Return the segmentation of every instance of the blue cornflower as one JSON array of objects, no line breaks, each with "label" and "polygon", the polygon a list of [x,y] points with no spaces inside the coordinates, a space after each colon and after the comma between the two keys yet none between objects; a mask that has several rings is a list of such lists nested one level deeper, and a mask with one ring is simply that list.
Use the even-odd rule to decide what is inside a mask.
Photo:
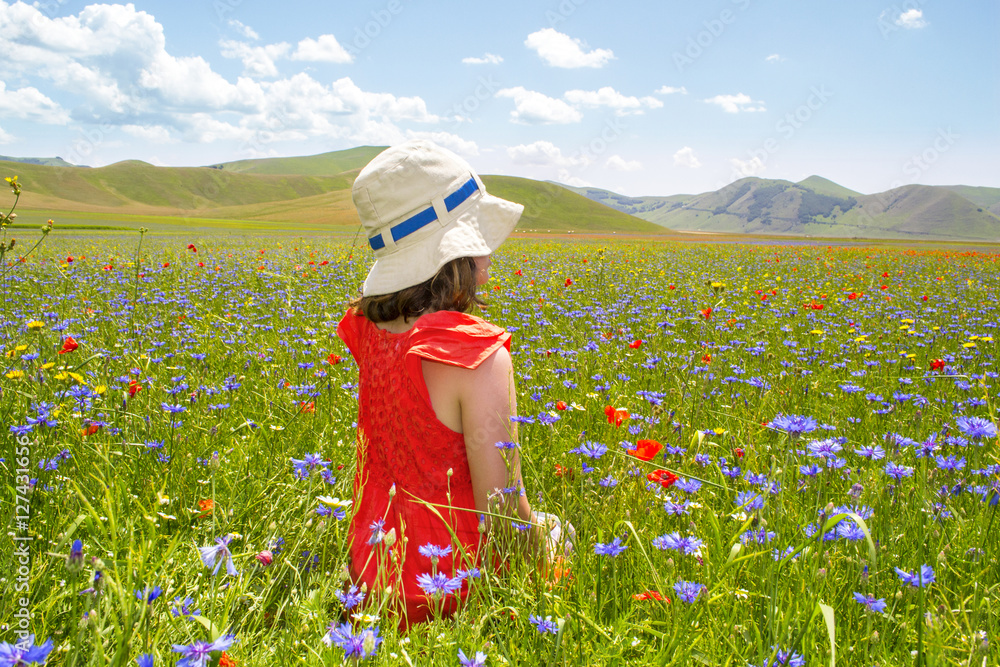
[{"label": "blue cornflower", "polygon": [[799,468],[800,474],[807,476],[815,476],[822,470],[815,464],[811,464],[807,465],[801,465]]},{"label": "blue cornflower", "polygon": [[163,402],[160,407],[166,412],[171,414],[175,414],[182,413],[186,411],[186,407],[179,405],[173,405]]},{"label": "blue cornflower", "polygon": [[852,521],[845,521],[840,522],[837,526],[836,531],[839,537],[841,537],[850,541],[857,541],[865,538],[864,532],[859,525]]},{"label": "blue cornflower", "polygon": [[551,621],[552,616],[546,616],[544,619],[537,615],[531,614],[529,616],[529,620],[537,629],[539,633],[543,634],[547,633],[556,634],[558,633],[558,624]]},{"label": "blue cornflower", "polygon": [[462,583],[462,579],[458,577],[451,578],[441,572],[433,575],[429,573],[425,573],[417,576],[417,583],[423,590],[427,597],[434,599],[438,599],[454,593],[461,588]]},{"label": "blue cornflower", "polygon": [[764,527],[757,530],[750,529],[740,535],[740,542],[745,545],[751,543],[764,544],[768,543],[776,537],[776,533],[772,531],[768,531]]},{"label": "blue cornflower", "polygon": [[966,460],[964,457],[960,458],[956,458],[953,454],[946,457],[939,455],[934,457],[939,469],[956,471],[964,468],[966,464]]},{"label": "blue cornflower", "polygon": [[771,421],[770,426],[775,429],[781,430],[786,432],[793,437],[814,431],[818,425],[817,421],[811,417],[796,415],[785,415],[779,414]]},{"label": "blue cornflower", "polygon": [[823,439],[825,440],[813,441],[806,446],[810,457],[829,459],[836,458],[837,453],[842,450],[842,446],[832,439]]},{"label": "blue cornflower", "polygon": [[469,569],[460,569],[456,570],[456,577],[463,580],[468,579],[472,579],[481,577],[481,572],[479,568],[474,567]]},{"label": "blue cornflower", "polygon": [[879,460],[885,458],[885,451],[881,446],[877,445],[872,446],[868,445],[854,450],[854,453],[860,456],[873,460]]},{"label": "blue cornflower", "polygon": [[674,483],[673,487],[689,494],[697,493],[696,492],[701,489],[702,483],[695,479],[681,478]]},{"label": "blue cornflower", "polygon": [[707,454],[696,454],[694,457],[695,464],[696,463],[702,467],[705,467],[711,464],[711,456]]},{"label": "blue cornflower", "polygon": [[384,530],[384,520],[380,519],[377,519],[370,524],[369,529],[371,532],[371,536],[367,544],[373,545],[381,542],[386,534]]},{"label": "blue cornflower", "polygon": [[907,572],[897,567],[893,568],[901,580],[905,583],[915,587],[922,587],[935,582],[935,574],[931,566],[925,564],[921,566],[919,574],[912,572]]},{"label": "blue cornflower", "polygon": [[364,592],[360,591],[356,585],[352,585],[346,592],[339,591],[335,594],[344,607],[344,609],[349,611],[358,605],[364,600],[365,594]]},{"label": "blue cornflower", "polygon": [[172,650],[180,654],[184,657],[177,662],[177,667],[207,667],[211,653],[224,651],[231,647],[235,640],[235,635],[226,634],[211,643],[203,641],[196,641],[190,645],[173,645]]},{"label": "blue cornflower", "polygon": [[754,510],[761,509],[764,504],[764,498],[759,494],[752,491],[740,491],[735,500],[735,504],[740,508],[747,510]]},{"label": "blue cornflower", "polygon": [[689,604],[694,603],[704,588],[703,584],[681,580],[675,583],[673,587],[678,597],[683,601]]},{"label": "blue cornflower", "polygon": [[902,477],[911,477],[913,474],[913,468],[899,465],[891,461],[888,461],[885,466],[885,473],[889,476],[901,481]]},{"label": "blue cornflower", "polygon": [[776,667],[780,666],[791,667],[804,667],[805,663],[805,659],[799,654],[795,653],[790,650],[783,650],[776,646],[771,646],[774,653],[774,659],[772,663],[770,655],[759,667]]},{"label": "blue cornflower", "polygon": [[458,658],[462,667],[485,667],[487,656],[486,654],[477,651],[473,657],[467,657],[461,649],[458,649]]},{"label": "blue cornflower", "polygon": [[683,553],[689,555],[697,553],[704,541],[692,536],[681,537],[677,531],[654,538],[652,542],[653,546],[662,550],[672,549]]},{"label": "blue cornflower", "polygon": [[134,592],[137,599],[141,601],[145,601],[149,605],[158,598],[162,593],[162,588],[158,586],[151,587],[147,586],[143,589],[136,589]]},{"label": "blue cornflower", "polygon": [[201,558],[206,567],[210,568],[214,568],[212,574],[216,575],[223,562],[225,562],[227,573],[232,576],[238,576],[239,574],[234,565],[231,552],[227,546],[232,539],[232,535],[228,534],[220,538],[216,538],[216,546],[209,546],[199,547]]},{"label": "blue cornflower", "polygon": [[191,607],[193,607],[195,603],[193,599],[189,597],[182,598],[178,596],[174,600],[173,604],[171,606],[171,614],[175,617],[180,617],[201,616],[201,611],[200,609],[192,611]]},{"label": "blue cornflower", "polygon": [[866,595],[857,592],[853,593],[854,600],[863,605],[870,611],[877,613],[882,613],[885,609],[887,605],[884,598],[880,599],[876,599],[873,595]]},{"label": "blue cornflower", "polygon": [[315,453],[310,454],[306,454],[302,460],[291,458],[296,477],[300,479],[304,479],[308,477],[310,472],[317,467],[326,468],[329,462],[324,461],[321,454]]},{"label": "blue cornflower", "polygon": [[569,451],[571,453],[575,453],[593,459],[599,459],[608,451],[608,447],[600,443],[592,442],[588,441]]},{"label": "blue cornflower", "polygon": [[511,450],[517,448],[517,443],[512,441],[499,441],[495,443],[496,447],[501,450]]},{"label": "blue cornflower", "polygon": [[4,642],[0,642],[0,664],[4,667],[18,667],[29,663],[44,664],[53,648],[53,643],[51,639],[47,639],[42,645],[34,645],[34,635],[28,635],[27,640],[11,644]]},{"label": "blue cornflower", "polygon": [[432,563],[436,563],[441,558],[449,555],[453,552],[451,546],[445,546],[443,547],[429,543],[419,547],[418,552],[422,555],[431,559]]},{"label": "blue cornflower", "polygon": [[137,657],[136,660],[137,667],[153,667],[154,663],[154,659],[153,654],[148,653],[146,654],[142,654]]},{"label": "blue cornflower", "polygon": [[618,484],[618,480],[609,475],[599,481],[600,486],[607,488],[615,488]]},{"label": "blue cornflower", "polygon": [[626,546],[621,544],[621,538],[615,537],[612,541],[606,544],[596,543],[594,546],[594,552],[599,555],[615,557],[624,552],[627,548]]},{"label": "blue cornflower", "polygon": [[974,440],[979,439],[993,438],[997,436],[997,426],[992,422],[986,419],[978,417],[960,417],[955,421],[959,429],[966,437]]}]

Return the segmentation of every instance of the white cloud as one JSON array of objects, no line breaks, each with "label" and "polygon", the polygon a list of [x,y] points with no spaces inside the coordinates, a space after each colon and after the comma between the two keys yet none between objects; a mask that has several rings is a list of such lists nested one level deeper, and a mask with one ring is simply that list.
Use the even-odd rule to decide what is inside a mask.
[{"label": "white cloud", "polygon": [[154,143],[166,143],[171,141],[171,135],[169,130],[165,127],[158,125],[124,125],[120,128],[126,133],[137,138]]},{"label": "white cloud", "polygon": [[57,103],[49,98],[34,87],[27,87],[16,90],[7,90],[5,82],[0,81],[0,117],[11,117],[49,124],[64,125],[70,121],[69,114]]},{"label": "white cloud", "polygon": [[255,40],[259,40],[259,34],[250,27],[235,19],[230,19],[227,24],[244,37],[248,39]]},{"label": "white cloud", "polygon": [[687,88],[683,86],[679,87],[674,87],[665,85],[653,92],[657,94],[665,95],[676,94],[681,94],[685,95],[688,94]]},{"label": "white cloud", "polygon": [[568,169],[558,169],[556,180],[560,183],[574,187],[593,187],[593,184],[578,177],[572,175]]},{"label": "white cloud", "polygon": [[584,50],[585,46],[581,40],[570,37],[551,28],[545,28],[529,35],[525,41],[525,45],[536,52],[549,66],[564,68],[574,68],[587,67],[598,68],[602,67],[615,57],[610,49],[595,49],[588,52]]},{"label": "white cloud", "polygon": [[496,93],[496,97],[508,97],[514,100],[515,109],[511,113],[512,122],[523,124],[564,124],[580,122],[582,115],[578,110],[561,100],[549,97],[539,92],[527,90],[521,86],[513,88],[501,89]]},{"label": "white cloud", "polygon": [[503,57],[490,53],[486,53],[481,57],[469,57],[463,58],[461,62],[464,64],[478,65],[483,64],[498,64],[503,62]]},{"label": "white cloud", "polygon": [[923,17],[923,10],[913,8],[904,12],[896,19],[895,24],[903,28],[910,29],[917,29],[925,27],[929,24]]},{"label": "white cloud", "polygon": [[663,106],[662,102],[655,98],[649,97],[638,98],[624,95],[610,87],[603,87],[596,91],[573,90],[567,91],[564,95],[565,99],[574,104],[586,107],[596,108],[604,106],[614,109],[618,115],[639,114],[643,113],[642,107],[651,108],[659,108]]},{"label": "white cloud", "polygon": [[278,70],[275,61],[281,58],[286,57],[290,48],[289,44],[283,42],[264,46],[253,46],[247,43],[233,40],[220,40],[221,54],[227,58],[238,58],[244,63],[244,75],[256,78],[272,78],[278,76]]},{"label": "white cloud", "polygon": [[613,155],[605,162],[605,167],[617,171],[627,171],[625,172],[636,171],[642,169],[641,163],[637,161],[627,161],[619,155]]},{"label": "white cloud", "polygon": [[775,53],[774,54],[768,55],[765,59],[766,62],[771,63],[777,63],[782,62],[786,59],[779,54]]},{"label": "white cloud", "polygon": [[704,102],[717,105],[728,113],[766,111],[763,101],[754,102],[747,94],[740,93],[736,95],[719,95],[704,100]]},{"label": "white cloud", "polygon": [[695,169],[701,167],[702,164],[695,154],[693,148],[686,146],[674,153],[673,157],[674,165]]},{"label": "white cloud", "polygon": [[[0,0],[0,55],[8,69],[32,85],[0,94],[0,104],[8,105],[7,116],[17,113],[36,119],[60,120],[70,116],[75,122],[110,124],[122,129],[122,136],[137,136],[149,141],[242,141],[239,151],[253,155],[272,154],[276,143],[317,138],[355,143],[397,143],[407,138],[408,123],[434,124],[441,121],[420,97],[400,97],[391,93],[361,90],[349,77],[322,84],[303,72],[281,78],[274,63],[293,57],[330,60],[345,57],[334,37],[326,35],[292,45],[278,44],[261,46],[229,39],[221,44],[228,57],[241,58],[249,76],[226,79],[201,57],[177,57],[167,50],[162,26],[149,14],[130,5],[88,5],[76,15],[51,18],[35,7],[22,3],[8,4]],[[473,155],[477,149],[474,143],[441,136],[455,149]]]},{"label": "white cloud", "polygon": [[0,145],[11,143],[15,138],[0,127]]},{"label": "white cloud", "polygon": [[758,157],[754,157],[747,161],[744,161],[737,158],[731,158],[730,163],[733,168],[733,175],[735,179],[746,177],[757,176],[764,172],[766,168],[764,162]]},{"label": "white cloud", "polygon": [[316,40],[306,38],[300,41],[296,50],[291,56],[292,60],[319,62],[329,62],[343,64],[353,62],[353,56],[342,46],[341,46],[333,34],[323,34]]},{"label": "white cloud", "polygon": [[464,139],[454,134],[446,132],[423,132],[407,130],[406,135],[408,139],[428,139],[461,155],[472,156],[479,156],[479,151],[478,145],[473,141]]},{"label": "white cloud", "polygon": [[541,140],[528,144],[524,144],[507,148],[507,154],[515,164],[557,167],[566,167],[585,166],[589,161],[583,156],[564,156],[560,148],[548,141]]}]

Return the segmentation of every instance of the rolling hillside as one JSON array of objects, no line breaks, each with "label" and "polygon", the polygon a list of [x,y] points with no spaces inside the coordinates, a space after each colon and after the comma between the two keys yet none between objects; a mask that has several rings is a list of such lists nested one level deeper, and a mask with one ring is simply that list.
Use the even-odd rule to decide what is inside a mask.
[{"label": "rolling hillside", "polygon": [[1000,241],[1000,217],[988,207],[1000,207],[1000,188],[982,188],[909,185],[883,193],[863,195],[818,176],[812,176],[800,182],[750,177],[736,181],[716,191],[688,196],[632,198],[593,188],[570,188],[575,191],[620,210],[674,230],[728,233],[749,233],[864,238],[941,239]]},{"label": "rolling hillside", "polygon": [[[365,147],[308,157],[247,160],[204,167],[158,167],[139,161],[126,161],[99,168],[64,167],[0,161],[2,175],[18,175],[23,188],[18,210],[44,212],[46,217],[62,212],[107,215],[109,220],[131,216],[167,216],[191,219],[241,220],[251,222],[275,222],[316,226],[360,224],[351,197],[351,186],[358,170],[383,148]],[[519,224],[520,230],[542,231],[621,232],[653,234],[666,232],[662,227],[618,211],[551,184],[508,176],[483,176],[490,193],[525,204],[526,210]]]}]

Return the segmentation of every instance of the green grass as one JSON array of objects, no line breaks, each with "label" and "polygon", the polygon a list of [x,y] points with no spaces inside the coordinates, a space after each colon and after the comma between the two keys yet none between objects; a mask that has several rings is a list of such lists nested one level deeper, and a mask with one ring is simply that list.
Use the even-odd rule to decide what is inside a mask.
[{"label": "green grass", "polygon": [[[776,645],[805,656],[808,664],[839,664],[991,665],[978,632],[992,640],[1000,630],[997,510],[985,501],[1000,475],[988,467],[1000,465],[997,439],[963,444],[945,439],[962,433],[956,418],[976,416],[996,424],[998,255],[959,244],[816,246],[677,243],[647,238],[599,244],[511,240],[495,255],[485,318],[511,330],[519,414],[536,418],[519,430],[526,490],[533,506],[574,523],[578,538],[567,576],[551,583],[515,552],[503,574],[486,570],[459,615],[399,634],[383,611],[377,624],[384,640],[371,664],[455,665],[457,650],[486,652],[489,665],[761,665]],[[343,652],[320,641],[339,614],[348,520],[316,515],[320,495],[350,497],[355,464],[356,368],[335,332],[336,323],[364,277],[372,257],[352,240],[188,227],[184,236],[89,231],[53,237],[3,278],[0,470],[5,523],[0,552],[13,553],[12,535],[33,536],[27,592],[38,640],[53,639],[52,667],[133,666],[139,653],[154,653],[157,665],[176,663],[171,647],[230,630],[239,640],[228,653],[244,667],[341,664]],[[229,533],[238,577],[211,575],[196,550]],[[12,426],[34,424],[40,411],[57,423],[32,427],[27,469],[37,483],[21,494]],[[329,460],[337,482],[293,476],[291,458],[314,452]],[[779,414],[811,416],[816,428],[800,439],[768,426]],[[842,437],[843,467],[803,453],[811,441]],[[703,483],[695,493],[649,483],[647,475],[659,467]],[[629,457],[621,444],[651,438],[670,448],[648,463]],[[673,532],[703,541],[697,555],[657,548],[654,539]],[[0,624],[14,625],[16,575],[0,580]],[[894,571],[932,565],[937,581],[922,590],[904,584]],[[936,437],[935,455],[962,457],[965,467],[949,471],[931,457],[917,457],[917,445]],[[693,605],[680,600],[673,586],[683,580],[706,586]],[[202,621],[172,615],[174,598],[191,597]],[[887,601],[885,613],[870,613],[852,598],[855,591]],[[528,620],[532,614],[562,622],[558,634],[540,634]],[[763,494],[762,509],[739,508],[734,500],[743,490]],[[855,523],[854,538],[819,539],[841,521]],[[280,537],[284,547],[266,567],[254,557]],[[28,499],[28,527],[22,533],[15,519],[18,494]],[[860,509],[868,517],[820,515],[830,504]],[[600,556],[593,548],[618,538],[626,548],[619,556]],[[133,592],[148,585],[164,588],[153,604],[140,603]],[[572,451],[589,441],[609,448],[597,459]],[[854,449],[883,446],[886,458],[871,462]],[[897,481],[884,472],[888,460],[913,471]],[[72,540],[83,541],[83,563],[69,567]],[[629,410],[621,424],[608,423],[606,405]],[[76,352],[57,354],[67,335],[80,341]],[[99,596],[88,593],[96,570],[102,573]],[[632,597],[657,590],[670,603]],[[323,362],[331,352],[346,358],[334,366]],[[763,529],[764,545],[746,535]],[[885,439],[894,432],[918,444]],[[163,404],[187,408],[171,416]],[[129,379],[143,388],[129,396]],[[211,515],[198,505],[214,499]]]}]

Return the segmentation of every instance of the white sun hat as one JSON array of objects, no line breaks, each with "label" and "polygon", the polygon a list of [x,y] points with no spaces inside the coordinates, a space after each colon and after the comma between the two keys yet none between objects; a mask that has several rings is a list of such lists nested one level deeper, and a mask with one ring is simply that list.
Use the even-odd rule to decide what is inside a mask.
[{"label": "white sun hat", "polygon": [[363,285],[362,296],[390,294],[429,280],[449,261],[463,257],[480,257],[492,254],[512,232],[523,211],[523,206],[488,194],[480,178],[467,162],[452,152],[428,140],[411,140],[388,149],[377,156],[358,174],[353,186],[353,200],[376,259]]}]

